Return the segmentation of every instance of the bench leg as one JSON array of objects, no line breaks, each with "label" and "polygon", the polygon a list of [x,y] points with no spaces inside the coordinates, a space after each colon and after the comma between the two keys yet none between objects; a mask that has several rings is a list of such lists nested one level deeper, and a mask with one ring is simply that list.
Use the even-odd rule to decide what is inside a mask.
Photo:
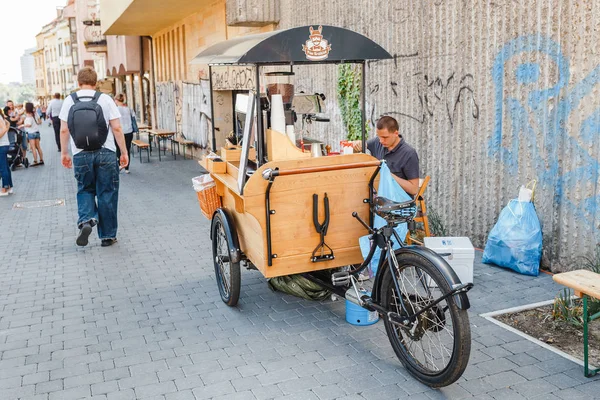
[{"label": "bench leg", "polygon": [[149,164],[150,161],[150,152],[148,148],[146,148],[147,154],[147,160]]},{"label": "bench leg", "polygon": [[583,320],[584,324],[583,329],[584,351],[584,375],[589,378],[595,376],[599,371],[600,373],[600,368],[594,369],[593,370],[589,368],[588,340],[589,342],[588,327],[589,323],[598,318],[600,318],[600,312],[590,316],[588,314],[588,303],[587,305],[588,296],[583,294]]}]

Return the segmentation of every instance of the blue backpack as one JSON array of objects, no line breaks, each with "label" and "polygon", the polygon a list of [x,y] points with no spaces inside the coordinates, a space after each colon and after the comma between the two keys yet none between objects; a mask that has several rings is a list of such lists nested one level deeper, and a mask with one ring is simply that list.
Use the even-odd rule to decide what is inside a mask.
[{"label": "blue backpack", "polygon": [[[77,93],[70,94],[74,103],[69,111],[68,120],[68,127],[72,138],[77,148],[89,151],[97,150],[103,147],[106,141],[108,134],[108,126],[104,117],[102,107],[97,103],[101,93],[97,92],[92,96],[84,96],[78,97]],[[92,100],[82,102],[80,98],[89,98]]]}]

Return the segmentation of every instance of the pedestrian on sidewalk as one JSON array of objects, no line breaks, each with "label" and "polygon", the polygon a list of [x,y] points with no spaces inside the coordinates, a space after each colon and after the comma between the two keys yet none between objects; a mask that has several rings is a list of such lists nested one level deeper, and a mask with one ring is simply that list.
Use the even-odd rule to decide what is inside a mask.
[{"label": "pedestrian on sidewalk", "polygon": [[[119,177],[119,169],[115,161],[116,151],[115,139],[121,151],[120,166],[125,167],[129,162],[123,133],[120,122],[120,114],[114,101],[107,95],[96,91],[97,73],[90,67],[83,67],[78,74],[79,90],[65,99],[59,115],[61,122],[60,136],[61,142],[61,161],[64,167],[73,168],[77,184],[78,223],[79,233],[76,240],[77,245],[86,246],[93,227],[97,225],[102,247],[110,246],[117,242],[117,220]],[[69,144],[73,156],[69,156]]]},{"label": "pedestrian on sidewalk", "polygon": [[61,151],[61,147],[60,134],[61,124],[59,116],[61,110],[64,102],[61,99],[60,93],[55,93],[53,99],[49,102],[47,110],[48,115],[51,116],[51,119],[54,130],[56,144],[59,152]]},{"label": "pedestrian on sidewalk", "polygon": [[13,187],[11,172],[8,163],[8,153],[10,145],[8,134],[10,123],[6,118],[2,110],[0,110],[0,177],[2,180],[2,186],[0,190],[0,196],[6,196],[13,192],[12,185]]},{"label": "pedestrian on sidewalk", "polygon": [[[36,113],[33,103],[27,102],[25,105],[25,116],[23,121],[23,125],[19,126],[19,129],[24,129],[27,134],[27,138],[33,155],[34,160],[32,166],[44,165],[43,154],[40,144],[40,128],[41,122]],[[38,160],[38,155],[39,157],[39,163]]]},{"label": "pedestrian on sidewalk", "polygon": [[[127,151],[129,160],[131,159],[131,144],[133,139],[134,129],[135,114],[133,110],[126,105],[126,100],[124,94],[120,93],[115,98],[115,102],[121,116],[120,120],[121,124],[124,134]],[[125,168],[125,173],[129,175],[129,163]],[[121,158],[120,157],[120,151],[117,147],[117,159]],[[135,125],[137,126],[137,122]]]},{"label": "pedestrian on sidewalk", "polygon": [[5,118],[9,121],[11,127],[12,127],[16,128],[18,124],[20,117],[17,113],[17,110],[15,109],[14,102],[11,100],[7,100],[6,105],[4,109],[4,114]]}]

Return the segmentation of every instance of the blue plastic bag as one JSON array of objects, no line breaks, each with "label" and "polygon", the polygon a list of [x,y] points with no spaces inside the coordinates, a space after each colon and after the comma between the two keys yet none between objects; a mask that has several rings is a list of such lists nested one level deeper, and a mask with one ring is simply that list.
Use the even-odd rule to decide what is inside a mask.
[{"label": "blue plastic bag", "polygon": [[542,229],[532,202],[520,202],[514,198],[501,212],[497,222],[490,232],[488,238],[482,258],[482,263],[495,264],[501,267],[508,268],[525,275],[538,276],[542,250]]},{"label": "blue plastic bag", "polygon": [[[383,162],[379,173],[380,179],[377,195],[395,201],[400,202],[407,201],[412,199],[397,182],[394,178],[387,164]],[[370,245],[369,234],[359,238],[360,249],[364,259],[369,255]],[[377,248],[371,262],[371,270],[373,274],[376,274],[379,263],[380,253],[380,249]],[[395,230],[400,238],[404,241],[408,231],[407,223],[403,223],[397,226]],[[379,228],[386,225],[386,221],[375,214],[374,223],[374,228]],[[394,242],[394,249],[401,248],[399,243]]]}]

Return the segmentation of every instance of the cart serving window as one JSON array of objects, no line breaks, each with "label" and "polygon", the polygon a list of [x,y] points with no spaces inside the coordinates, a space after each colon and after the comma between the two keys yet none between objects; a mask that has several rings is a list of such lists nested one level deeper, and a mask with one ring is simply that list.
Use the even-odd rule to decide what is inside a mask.
[{"label": "cart serving window", "polygon": [[[203,213],[212,216],[211,235],[215,272],[222,301],[231,306],[237,305],[240,294],[240,266],[258,270],[267,278],[296,274],[301,274],[356,304],[382,316],[393,348],[408,370],[418,379],[432,386],[445,386],[459,379],[467,364],[470,348],[470,334],[467,311],[470,305],[466,294],[473,284],[463,284],[442,257],[427,249],[404,245],[393,228],[400,223],[410,223],[417,211],[413,200],[401,203],[373,195],[382,162],[365,153],[365,61],[392,58],[388,52],[367,37],[347,29],[324,25],[312,25],[242,37],[226,41],[207,48],[194,59],[193,63],[209,65],[213,125],[212,148],[220,157],[203,160],[202,164],[210,173],[216,184],[216,209]],[[318,121],[323,99],[316,95],[296,94],[294,84],[294,65],[357,63],[362,67],[361,102],[363,154],[331,155],[316,143],[310,143],[310,152],[294,137],[293,128],[296,114],[303,114],[303,122]],[[376,250],[381,252],[371,295],[359,292],[356,278],[370,263]],[[234,114],[229,127],[219,127],[221,137],[231,128],[230,141],[218,150],[215,121],[223,109]],[[358,238],[369,234],[372,245],[368,257],[363,260]],[[383,228],[373,229],[373,216],[375,212],[387,222]],[[216,100],[212,90],[219,92],[221,100]],[[394,243],[403,245],[394,252]],[[237,68],[234,80],[231,68]]]}]

